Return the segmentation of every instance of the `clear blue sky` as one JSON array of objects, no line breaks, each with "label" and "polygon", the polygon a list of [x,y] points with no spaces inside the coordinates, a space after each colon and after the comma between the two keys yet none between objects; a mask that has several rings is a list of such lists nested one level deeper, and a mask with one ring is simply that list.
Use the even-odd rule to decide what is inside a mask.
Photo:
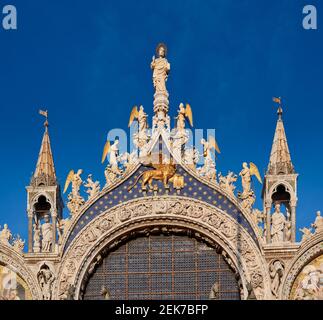
[{"label": "clear blue sky", "polygon": [[[126,128],[131,107],[135,104],[143,104],[148,112],[152,113],[153,90],[149,65],[157,43],[162,41],[168,45],[168,56],[172,69],[168,84],[171,106],[170,115],[174,116],[180,102],[189,102],[193,108],[195,128],[216,128],[218,142],[222,152],[218,160],[218,170],[240,172],[242,161],[254,161],[263,173],[267,166],[276,122],[276,108],[272,101],[272,96],[283,96],[285,104],[283,116],[293,162],[299,176],[297,220],[298,228],[314,221],[316,210],[323,209],[322,128],[323,22],[323,5],[318,1],[279,0],[263,1],[256,0],[178,1],[117,1],[97,0],[93,1],[41,0],[0,0],[0,5],[15,4],[18,11],[18,30],[8,32],[0,28],[0,100],[1,112],[0,123],[1,171],[0,204],[0,226],[7,222],[14,234],[18,233],[27,238],[26,194],[25,188],[35,167],[43,131],[43,120],[37,113],[40,108],[49,110],[51,139],[58,178],[63,185],[69,169],[83,168],[86,174],[91,173],[104,184],[104,167],[99,163],[107,131],[117,127]],[[302,28],[302,9],[305,4],[316,4],[318,12],[318,31],[307,31]],[[260,196],[261,186],[257,184],[257,206],[262,207]]]}]

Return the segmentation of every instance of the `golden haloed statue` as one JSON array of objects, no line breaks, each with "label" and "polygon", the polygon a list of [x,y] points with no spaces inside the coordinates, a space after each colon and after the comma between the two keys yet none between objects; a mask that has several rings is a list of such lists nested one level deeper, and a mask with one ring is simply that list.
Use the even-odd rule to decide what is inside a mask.
[{"label": "golden haloed statue", "polygon": [[166,57],[167,52],[167,48],[165,44],[159,44],[157,47],[156,52],[159,58],[155,58],[155,56],[153,56],[151,64],[151,68],[153,71],[153,83],[156,93],[162,92],[163,93],[167,92],[166,87],[166,83],[170,69],[170,65]]}]

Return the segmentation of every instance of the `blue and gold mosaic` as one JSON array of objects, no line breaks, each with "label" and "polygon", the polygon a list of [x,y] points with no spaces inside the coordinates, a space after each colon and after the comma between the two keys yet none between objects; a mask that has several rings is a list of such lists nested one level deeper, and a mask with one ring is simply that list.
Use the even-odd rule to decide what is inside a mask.
[{"label": "blue and gold mosaic", "polygon": [[[143,193],[141,186],[141,180],[128,192],[128,188],[133,185],[138,176],[147,169],[142,165],[133,175],[117,187],[100,198],[86,210],[77,222],[72,231],[66,243],[64,250],[65,251],[77,234],[89,223],[95,218],[107,210],[112,208],[124,202],[131,200],[143,198],[147,196],[153,196],[154,192],[147,187],[147,192]],[[209,204],[222,210],[228,214],[247,230],[257,244],[257,238],[250,224],[233,202],[214,189],[203,183],[198,180],[190,174],[182,167],[178,165],[177,168],[177,173],[183,176],[185,183],[184,188],[180,190],[180,196],[199,200]],[[162,183],[158,181],[153,182],[158,185],[158,195],[178,195],[177,190],[175,190],[170,183],[170,189],[166,191]]]}]

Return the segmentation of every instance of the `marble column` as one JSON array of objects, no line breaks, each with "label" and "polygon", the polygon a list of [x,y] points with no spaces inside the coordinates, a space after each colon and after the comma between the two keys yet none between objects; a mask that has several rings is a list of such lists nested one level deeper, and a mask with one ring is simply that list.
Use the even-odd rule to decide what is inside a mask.
[{"label": "marble column", "polygon": [[28,211],[28,253],[32,253],[33,251],[33,213],[30,209],[30,211]]}]

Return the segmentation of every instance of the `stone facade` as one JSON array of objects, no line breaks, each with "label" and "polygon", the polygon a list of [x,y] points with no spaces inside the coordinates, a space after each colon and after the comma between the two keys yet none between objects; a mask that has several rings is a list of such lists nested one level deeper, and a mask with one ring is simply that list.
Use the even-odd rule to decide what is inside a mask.
[{"label": "stone facade", "polygon": [[[14,240],[7,224],[0,231],[0,265],[9,274],[15,274],[23,293],[18,294],[17,290],[0,286],[0,299],[28,299],[51,300],[82,299],[87,281],[101,261],[103,256],[131,238],[154,233],[188,235],[216,249],[233,271],[239,284],[241,299],[322,299],[322,277],[323,235],[322,218],[319,212],[311,228],[302,228],[304,235],[301,242],[296,242],[297,175],[292,164],[282,119],[282,110],[281,106],[263,191],[263,209],[254,208],[255,194],[251,187],[251,180],[255,177],[261,182],[260,174],[254,163],[244,163],[240,174],[243,191],[235,192],[238,176],[230,171],[227,176],[217,173],[213,151],[221,152],[214,137],[201,141],[203,148],[203,165],[198,165],[196,160],[200,155],[186,145],[188,133],[184,125],[193,125],[192,110],[189,105],[180,104],[176,128],[170,128],[168,92],[166,86],[170,65],[166,58],[167,50],[163,43],[157,50],[158,58],[153,58],[154,109],[153,128],[148,132],[147,115],[142,107],[133,109],[129,122],[138,121],[140,130],[133,137],[137,149],[125,154],[119,154],[118,141],[105,144],[102,162],[110,155],[105,171],[106,183],[102,190],[98,181],[93,181],[90,174],[84,184],[82,178],[83,170],[71,170],[64,188],[64,193],[71,186],[67,204],[71,216],[63,218],[63,204],[60,188],[57,182],[49,139],[47,112],[40,113],[46,116],[45,131],[36,171],[27,190],[28,199],[27,214],[29,225],[28,251],[24,251],[24,241],[18,237]],[[216,290],[222,290],[215,284],[212,288],[212,299],[218,296]],[[87,201],[82,194],[82,187],[86,187]],[[104,296],[109,298],[108,289],[104,289]],[[158,146],[157,158],[153,159]]]}]

